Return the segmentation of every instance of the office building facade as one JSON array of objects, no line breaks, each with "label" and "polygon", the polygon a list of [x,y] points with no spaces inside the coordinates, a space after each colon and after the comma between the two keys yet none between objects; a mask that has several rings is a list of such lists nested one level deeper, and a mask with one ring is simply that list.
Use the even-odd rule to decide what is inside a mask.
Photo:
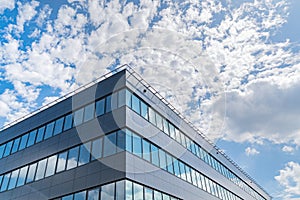
[{"label": "office building facade", "polygon": [[186,120],[148,84],[136,73],[130,67],[123,67],[60,99],[54,104],[49,105],[37,112],[33,113],[25,119],[8,126],[0,132],[0,199],[25,200],[115,200],[182,200],[212,200],[216,199],[231,200],[271,200],[270,196],[224,154],[220,151]]}]

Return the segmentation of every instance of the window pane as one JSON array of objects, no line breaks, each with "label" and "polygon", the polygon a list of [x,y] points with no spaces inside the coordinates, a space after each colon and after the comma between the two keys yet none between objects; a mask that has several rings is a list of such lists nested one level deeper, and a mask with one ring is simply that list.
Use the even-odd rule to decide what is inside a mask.
[{"label": "window pane", "polygon": [[104,138],[104,146],[103,157],[105,157],[116,153],[116,132],[112,133],[108,135],[105,135]]},{"label": "window pane", "polygon": [[149,106],[149,119],[150,123],[154,124],[155,126],[156,124],[155,111],[151,108]]},{"label": "window pane", "polygon": [[54,128],[54,123],[56,122],[52,122],[48,124],[47,123],[45,134],[44,139],[48,139],[48,138],[52,137]]},{"label": "window pane", "polygon": [[138,155],[136,156],[142,157],[142,141],[141,137],[137,136],[139,135],[133,134],[133,154]]},{"label": "window pane", "polygon": [[179,160],[179,166],[181,177],[181,179],[186,180],[187,180],[186,177],[185,165],[181,162]]},{"label": "window pane", "polygon": [[127,90],[123,89],[119,91],[118,94],[118,107],[124,106],[126,104],[125,91]]},{"label": "window pane", "polygon": [[95,189],[88,191],[88,200],[99,200],[99,188]]},{"label": "window pane", "polygon": [[150,147],[151,145],[151,162],[155,165],[159,167],[159,156],[158,149],[155,145],[151,144]]},{"label": "window pane", "polygon": [[131,104],[132,100],[131,102],[132,94],[130,91],[126,90],[126,105],[131,108]]},{"label": "window pane", "polygon": [[181,145],[182,143],[181,138],[181,134],[179,130],[176,128],[175,129],[175,135],[176,141],[180,143]]},{"label": "window pane", "polygon": [[170,200],[170,197],[168,195],[164,194],[163,195],[163,200]]},{"label": "window pane", "polygon": [[65,131],[71,128],[72,128],[73,124],[73,119],[72,114],[70,114],[66,116],[65,119],[64,126],[63,130]]},{"label": "window pane", "polygon": [[165,134],[170,135],[169,132],[169,127],[168,126],[169,124],[167,120],[163,118],[163,129],[164,133],[167,133]]},{"label": "window pane", "polygon": [[67,165],[67,170],[77,167],[78,161],[78,159],[79,147],[76,147],[69,150]]},{"label": "window pane", "polygon": [[60,134],[62,131],[63,127],[64,117],[61,118],[56,120],[54,130],[54,135]]},{"label": "window pane", "polygon": [[170,123],[169,122],[169,126],[170,136],[171,138],[176,139],[175,134],[175,127]]},{"label": "window pane", "polygon": [[191,176],[191,171],[190,166],[189,168],[186,164],[185,166],[186,170],[187,181],[190,183],[192,183]]},{"label": "window pane", "polygon": [[37,131],[38,130],[34,130],[30,132],[28,141],[27,146],[27,147],[32,146],[35,142]]},{"label": "window pane", "polygon": [[7,190],[8,186],[9,178],[10,180],[11,173],[9,173],[5,175],[4,174],[3,178],[0,191],[2,192],[6,190]]},{"label": "window pane", "polygon": [[148,161],[150,162],[150,143],[148,141],[144,140],[142,141],[143,143],[142,142],[143,146],[143,158]]},{"label": "window pane", "polygon": [[19,150],[21,150],[25,148],[27,144],[28,138],[28,134],[26,134],[22,136],[21,141],[19,148]]},{"label": "window pane", "polygon": [[59,172],[65,170],[66,166],[67,154],[69,152],[65,151],[67,152],[60,153],[58,156],[57,167],[56,172]]},{"label": "window pane", "polygon": [[125,130],[126,132],[126,151],[133,153],[131,152],[133,152],[132,145],[132,132],[127,129]]},{"label": "window pane", "polygon": [[177,159],[174,158],[173,160],[174,170],[174,174],[178,177],[180,177],[179,163]]},{"label": "window pane", "polygon": [[73,195],[69,195],[61,198],[63,199],[61,200],[73,200],[73,196],[75,195],[71,194]]},{"label": "window pane", "polygon": [[174,174],[173,161],[172,155],[171,157],[169,154],[166,154],[167,168],[168,172],[172,173],[173,174]]},{"label": "window pane", "polygon": [[37,163],[33,163],[35,164],[30,165],[26,181],[26,183],[32,182],[34,180],[36,168],[37,167]]},{"label": "window pane", "polygon": [[36,174],[35,180],[39,180],[43,178],[44,178],[45,174],[46,165],[47,163],[47,159],[44,159],[40,161],[39,160]]},{"label": "window pane", "polygon": [[126,183],[126,200],[133,200],[133,198],[132,191],[133,193],[132,186],[132,182],[127,180],[125,181]]},{"label": "window pane", "polygon": [[139,98],[134,95],[132,95],[132,109],[139,114],[141,113],[140,110],[140,102]]},{"label": "window pane", "polygon": [[101,199],[108,200],[114,200],[114,196],[115,190],[114,192],[115,186],[115,184],[113,183],[109,184],[108,184],[101,187]]},{"label": "window pane", "polygon": [[119,130],[117,133],[117,152],[121,152],[121,151],[125,150],[125,136],[126,138],[125,133],[123,130]]},{"label": "window pane", "polygon": [[158,191],[154,191],[154,200],[162,200],[162,194]]},{"label": "window pane", "polygon": [[116,182],[116,200],[125,200],[125,181],[123,180],[124,181],[120,181]]},{"label": "window pane", "polygon": [[74,126],[78,126],[78,125],[82,124],[83,120],[83,113],[84,109],[82,108],[80,109],[76,111],[75,110],[74,117]]},{"label": "window pane", "polygon": [[37,143],[43,140],[45,128],[44,126],[38,129],[38,134],[36,139],[36,143]]},{"label": "window pane", "polygon": [[48,159],[46,171],[46,175],[44,176],[47,177],[53,175],[55,173],[55,169],[57,161],[57,155],[54,155],[49,158]]},{"label": "window pane", "polygon": [[17,180],[19,173],[19,169],[16,170],[11,173],[11,175],[9,183],[8,190],[12,189],[16,187]]},{"label": "window pane", "polygon": [[145,195],[145,200],[152,200],[153,198],[153,190],[149,188],[144,188],[145,192],[144,191]]},{"label": "window pane", "polygon": [[111,99],[111,95],[110,95],[106,97],[106,107],[105,112],[107,113],[111,111],[111,102],[112,104]]},{"label": "window pane", "polygon": [[143,186],[139,185],[140,184],[133,183],[133,186],[134,190],[133,188],[134,194],[134,200],[143,200]]},{"label": "window pane", "polygon": [[82,144],[80,147],[79,161],[78,166],[84,165],[85,164],[89,162],[90,160],[91,144],[91,142],[87,142],[89,143]]},{"label": "window pane", "polygon": [[85,200],[86,198],[86,191],[84,191],[82,192],[76,193],[74,196],[74,200]]},{"label": "window pane", "polygon": [[93,102],[92,104],[86,106],[84,112],[84,122],[86,122],[94,118],[94,110],[95,106]]},{"label": "window pane", "polygon": [[13,143],[13,141],[11,141],[7,143],[6,146],[5,151],[3,157],[5,157],[9,155],[11,151]]},{"label": "window pane", "polygon": [[111,109],[114,110],[118,107],[117,103],[118,105],[118,97],[117,93],[113,93],[112,95],[111,102]]},{"label": "window pane", "polygon": [[[11,153],[13,153],[17,152],[20,142],[21,138],[18,138],[14,140],[14,142]],[[0,153],[1,155],[1,151]]]},{"label": "window pane", "polygon": [[156,123],[157,127],[161,130],[163,130],[162,118],[157,112],[156,115]]},{"label": "window pane", "polygon": [[92,142],[92,160],[94,160],[102,157],[102,142],[103,138],[98,138],[100,139],[97,139],[93,141]]},{"label": "window pane", "polygon": [[0,146],[0,160],[3,156],[3,155],[6,144],[4,144]]},{"label": "window pane", "polygon": [[146,119],[148,120],[148,107],[145,103],[141,101],[141,116]]},{"label": "window pane", "polygon": [[105,99],[102,99],[96,102],[96,115],[97,117],[104,114],[104,110],[105,106],[104,107],[105,103]]},{"label": "window pane", "polygon": [[159,149],[159,153],[160,163],[160,167],[166,170],[167,170],[166,165],[166,154],[163,150]]},{"label": "window pane", "polygon": [[28,169],[28,166],[24,166],[26,167],[21,168],[18,179],[17,183],[17,187],[25,184],[26,177]]}]

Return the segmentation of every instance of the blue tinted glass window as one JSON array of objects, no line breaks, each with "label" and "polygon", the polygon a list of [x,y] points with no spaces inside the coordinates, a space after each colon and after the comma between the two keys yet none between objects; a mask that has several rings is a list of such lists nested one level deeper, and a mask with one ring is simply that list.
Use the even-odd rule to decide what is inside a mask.
[{"label": "blue tinted glass window", "polygon": [[26,166],[22,168],[21,167],[20,171],[17,183],[17,186],[20,186],[25,184],[26,177],[28,169],[28,166]]},{"label": "blue tinted glass window", "polygon": [[69,150],[67,165],[67,170],[77,167],[78,163],[78,157],[79,151],[79,147],[76,147]]},{"label": "blue tinted glass window", "polygon": [[124,181],[120,181],[116,182],[116,200],[125,200],[125,181],[123,180]]},{"label": "blue tinted glass window", "polygon": [[141,113],[140,110],[140,102],[139,98],[134,95],[132,95],[132,109],[139,114]]},{"label": "blue tinted glass window", "polygon": [[26,183],[32,182],[34,180],[37,164],[38,163],[35,163],[31,165],[30,164],[29,168],[26,180]]},{"label": "blue tinted glass window", "polygon": [[175,129],[175,135],[176,141],[180,143],[181,145],[182,143],[181,138],[181,134],[179,130],[176,128]]},{"label": "blue tinted glass window", "polygon": [[154,124],[155,125],[156,125],[156,121],[155,112],[152,108],[149,107],[149,119],[150,123]]},{"label": "blue tinted glass window", "polygon": [[116,110],[114,109],[118,108],[118,94],[117,93],[113,93],[111,99],[111,110]]},{"label": "blue tinted glass window", "polygon": [[162,200],[162,194],[158,191],[154,191],[154,200]]},{"label": "blue tinted glass window", "polygon": [[174,139],[176,139],[175,134],[175,127],[170,123],[169,122],[169,127],[170,137]]},{"label": "blue tinted glass window", "polygon": [[74,196],[74,200],[85,200],[86,198],[86,191],[84,191],[82,192],[76,193]]},{"label": "blue tinted glass window", "polygon": [[35,142],[36,137],[37,133],[37,130],[34,130],[30,132],[29,135],[28,142],[27,143],[27,147],[32,146]]},{"label": "blue tinted glass window", "polygon": [[76,111],[75,110],[74,117],[74,126],[78,126],[78,125],[82,124],[83,120],[83,113],[84,109],[82,108],[80,109]]},{"label": "blue tinted glass window", "polygon": [[105,136],[104,139],[104,145],[103,156],[105,157],[116,153],[116,132],[110,134]]},{"label": "blue tinted glass window", "polygon": [[103,115],[105,111],[105,99],[102,99],[96,102],[96,115],[97,117]]},{"label": "blue tinted glass window", "polygon": [[0,158],[4,157],[3,156],[6,144],[4,144],[0,146]]},{"label": "blue tinted glass window", "polygon": [[191,178],[191,171],[190,166],[189,168],[186,164],[185,167],[187,179],[188,182],[192,183]]},{"label": "blue tinted glass window", "polygon": [[167,167],[167,171],[173,174],[174,174],[173,161],[172,155],[171,157],[169,154],[166,154]]},{"label": "blue tinted glass window", "polygon": [[133,134],[133,154],[138,155],[136,156],[142,157],[142,141],[141,137],[135,134]]},{"label": "blue tinted glass window", "polygon": [[19,148],[19,150],[21,150],[25,148],[27,144],[29,134],[26,134],[22,136],[21,141]]},{"label": "blue tinted glass window", "polygon": [[13,143],[13,141],[11,141],[7,143],[6,146],[5,151],[3,157],[5,157],[9,155],[11,151]]},{"label": "blue tinted glass window", "polygon": [[132,200],[133,198],[133,193],[132,195],[133,191],[133,188],[132,190],[133,185],[131,181],[126,180],[125,182],[126,186],[124,187],[126,187],[125,191],[126,195],[126,200]]},{"label": "blue tinted glass window", "polygon": [[65,131],[71,128],[72,128],[73,124],[73,119],[72,114],[70,114],[66,116],[65,119],[64,126],[63,130]]},{"label": "blue tinted glass window", "polygon": [[115,183],[110,183],[112,184],[108,184],[101,187],[101,199],[108,200],[114,200],[115,192]]},{"label": "blue tinted glass window", "polygon": [[20,137],[14,140],[14,142],[13,147],[11,153],[13,153],[17,152],[20,142],[21,138]]},{"label": "blue tinted glass window", "polygon": [[123,130],[121,130],[117,132],[117,148],[118,146],[117,151],[118,152],[125,150],[125,139],[126,141],[125,136],[126,138],[125,133]]},{"label": "blue tinted glass window", "polygon": [[143,158],[148,161],[150,162],[150,143],[148,141],[144,140],[142,141],[143,149]]},{"label": "blue tinted glass window", "polygon": [[11,173],[10,182],[9,180],[8,190],[12,189],[16,187],[17,180],[19,173],[19,169],[16,170]]},{"label": "blue tinted glass window", "polygon": [[166,154],[163,150],[159,149],[159,153],[160,163],[160,167],[166,170],[167,170],[166,163]]},{"label": "blue tinted glass window", "polygon": [[80,147],[79,159],[78,166],[84,165],[85,164],[89,162],[90,160],[91,144],[91,142],[87,142],[89,143],[82,144]]},{"label": "blue tinted glass window", "polygon": [[147,120],[148,120],[148,107],[145,103],[141,101],[141,116]]},{"label": "blue tinted glass window", "polygon": [[61,153],[58,155],[57,166],[56,172],[60,172],[65,170],[66,169],[66,165],[67,159],[68,151]]},{"label": "blue tinted glass window", "polygon": [[126,105],[131,108],[132,104],[131,106],[132,100],[131,102],[132,94],[130,91],[126,90]]},{"label": "blue tinted glass window", "polygon": [[156,113],[156,123],[157,127],[161,130],[163,130],[162,117],[161,118],[160,114]]},{"label": "blue tinted glass window", "polygon": [[134,193],[133,191],[134,196],[134,200],[143,200],[143,186],[139,185],[140,184],[133,183],[133,187]]},{"label": "blue tinted glass window", "polygon": [[92,158],[90,159],[94,160],[102,157],[102,144],[103,138],[99,138],[93,141],[92,142]]},{"label": "blue tinted glass window", "polygon": [[166,119],[163,118],[163,130],[168,136],[169,134],[169,127],[168,126],[169,124]]},{"label": "blue tinted glass window", "polygon": [[152,200],[153,198],[153,190],[149,188],[144,188],[145,198],[145,200],[149,200],[148,199]]},{"label": "blue tinted glass window", "polygon": [[7,173],[9,174],[5,174],[3,177],[3,178],[0,191],[2,192],[6,190],[7,190],[8,186],[9,178],[10,180],[11,173]]},{"label": "blue tinted glass window", "polygon": [[62,197],[62,200],[73,200],[73,194],[71,195],[67,195],[69,196]]},{"label": "blue tinted glass window", "polygon": [[45,126],[44,126],[38,129],[37,139],[36,137],[36,143],[41,142],[42,141],[44,136]]},{"label": "blue tinted glass window", "polygon": [[88,193],[88,200],[99,200],[99,188],[91,190],[89,190]]},{"label": "blue tinted glass window", "polygon": [[174,173],[177,177],[180,177],[179,163],[177,159],[173,159]]},{"label": "blue tinted glass window", "polygon": [[63,129],[64,117],[63,117],[61,118],[60,118],[55,121],[54,134],[55,135],[60,134],[61,133]]},{"label": "blue tinted glass window", "polygon": [[111,105],[112,101],[111,103],[112,99],[111,101],[111,95],[110,95],[106,97],[106,105],[105,112],[107,113],[111,111]]},{"label": "blue tinted glass window", "polygon": [[47,177],[53,175],[55,173],[55,169],[57,161],[57,155],[54,155],[48,158],[48,160],[46,170],[45,177]]},{"label": "blue tinted glass window", "polygon": [[54,127],[55,122],[50,122],[52,123],[47,124],[45,134],[44,139],[48,139],[48,138],[52,137],[53,133]]},{"label": "blue tinted glass window", "polygon": [[179,166],[181,177],[181,179],[186,180],[187,180],[186,177],[185,165],[180,161],[179,162]]},{"label": "blue tinted glass window", "polygon": [[95,106],[92,102],[92,104],[85,106],[84,111],[84,122],[86,122],[94,118],[94,110]]},{"label": "blue tinted glass window", "polygon": [[163,200],[170,200],[170,197],[168,195],[164,194],[163,195]]},{"label": "blue tinted glass window", "polygon": [[151,148],[151,162],[155,165],[159,167],[159,155],[158,151],[159,151],[158,147],[154,146],[156,145],[151,144],[150,146]]},{"label": "blue tinted glass window", "polygon": [[125,130],[126,132],[126,151],[127,151],[132,153],[133,152],[132,141],[132,132],[127,129]]},{"label": "blue tinted glass window", "polygon": [[195,170],[191,169],[191,176],[193,185],[198,186],[197,183],[197,179]]},{"label": "blue tinted glass window", "polygon": [[0,175],[0,187],[1,189],[2,178],[3,180],[3,175]]},{"label": "blue tinted glass window", "polygon": [[127,90],[124,89],[119,91],[118,92],[118,107],[124,106],[126,103],[125,91]]},{"label": "blue tinted glass window", "polygon": [[43,178],[44,178],[45,174],[46,167],[47,161],[47,159],[44,159],[40,161],[39,160],[37,169],[36,173],[35,180],[39,180]]}]

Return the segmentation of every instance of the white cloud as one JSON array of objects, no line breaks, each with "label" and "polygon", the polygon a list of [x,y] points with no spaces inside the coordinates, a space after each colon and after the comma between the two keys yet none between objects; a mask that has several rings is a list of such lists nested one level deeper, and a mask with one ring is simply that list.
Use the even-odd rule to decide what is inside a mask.
[{"label": "white cloud", "polygon": [[300,198],[300,167],[299,163],[293,162],[291,161],[286,164],[284,169],[281,169],[278,176],[275,176],[276,181],[282,186],[284,187],[284,193],[283,193],[279,196],[283,199],[290,200],[295,200]]},{"label": "white cloud", "polygon": [[0,6],[0,14],[1,14],[3,13],[5,9],[9,9],[10,10],[14,9],[15,5],[15,1],[13,0],[2,0]]},{"label": "white cloud", "polygon": [[245,149],[245,152],[247,156],[251,156],[259,154],[260,152],[254,148],[248,147]]},{"label": "white cloud", "polygon": [[285,145],[282,149],[283,152],[289,153],[293,153],[294,152],[294,148],[291,146],[287,146]]},{"label": "white cloud", "polygon": [[31,20],[37,13],[36,8],[39,4],[39,2],[35,1],[30,1],[29,3],[23,4],[19,2],[17,3],[18,7],[17,27],[16,27],[19,32],[23,32],[24,30],[24,25],[26,22]]}]

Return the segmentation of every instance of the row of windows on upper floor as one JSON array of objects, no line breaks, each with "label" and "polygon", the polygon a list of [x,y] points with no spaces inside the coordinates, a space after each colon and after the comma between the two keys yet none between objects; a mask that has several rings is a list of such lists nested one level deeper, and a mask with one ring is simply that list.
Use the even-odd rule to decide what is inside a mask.
[{"label": "row of windows on upper floor", "polygon": [[0,175],[0,192],[2,192],[48,177],[60,172],[78,167],[100,158],[106,157],[125,150],[147,161],[160,168],[197,187],[221,199],[228,200],[238,200],[240,198],[222,186],[202,174],[185,163],[179,160],[156,145],[142,138],[128,129],[120,130],[92,140],[81,145],[78,145],[62,152],[45,158],[2,175]]},{"label": "row of windows on upper floor", "polygon": [[149,106],[141,99],[137,96],[131,92],[127,90],[126,93],[126,105],[134,111],[154,125],[170,137],[175,140],[195,155],[217,171],[240,187],[245,191],[254,197],[259,200],[266,200],[260,194],[243,181],[243,180],[233,173],[219,161],[216,159],[199,145],[187,136],[171,123],[166,119],[159,114],[159,113]]},{"label": "row of windows on upper floor", "polygon": [[173,197],[167,194],[151,188],[142,185],[138,183],[127,180],[123,180],[103,185],[100,187],[95,188],[78,192],[58,198],[53,200],[178,200],[178,198]]}]

